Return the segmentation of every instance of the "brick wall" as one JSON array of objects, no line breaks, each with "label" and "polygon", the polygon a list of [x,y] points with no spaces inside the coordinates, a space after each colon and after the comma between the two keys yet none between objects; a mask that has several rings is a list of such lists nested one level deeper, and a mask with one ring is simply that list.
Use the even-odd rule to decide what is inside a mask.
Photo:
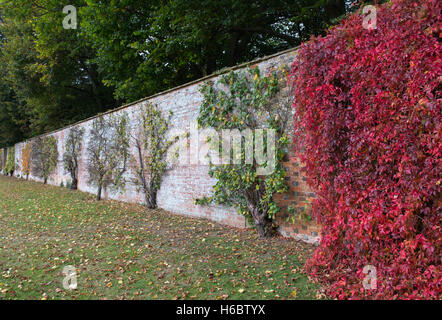
[{"label": "brick wall", "polygon": [[[190,161],[187,165],[170,165],[165,175],[158,196],[158,206],[173,213],[199,217],[204,217],[220,223],[242,228],[246,226],[246,222],[243,216],[238,215],[236,211],[232,208],[221,206],[198,206],[194,204],[194,199],[209,195],[215,180],[208,175],[208,166]],[[189,130],[189,125],[197,119],[200,104],[203,98],[199,91],[199,86],[208,79],[216,81],[219,75],[214,75],[127,105],[111,112],[114,113],[128,112],[132,126],[136,127],[137,121],[141,107],[148,102],[156,104],[166,113],[170,110],[174,113],[171,120],[172,127],[185,130]],[[283,164],[288,171],[287,180],[291,190],[283,195],[278,195],[276,200],[283,209],[277,220],[281,227],[280,231],[282,235],[296,238],[311,242],[318,242],[319,228],[314,223],[301,220],[292,223],[286,221],[287,214],[287,207],[291,205],[299,209],[304,207],[305,201],[315,196],[308,188],[301,173],[301,166],[295,157],[291,156],[289,161]],[[240,69],[247,66],[258,67],[266,74],[281,66],[291,64],[296,54],[296,49],[284,52],[230,69]],[[86,192],[95,193],[96,188],[87,183],[87,155],[85,150],[89,139],[88,132],[93,119],[88,119],[74,125],[84,127],[85,133],[79,166],[78,189]],[[48,180],[49,184],[56,185],[65,184],[70,180],[70,176],[65,172],[61,162],[66,138],[70,127],[46,134],[56,136],[58,144],[59,164],[54,173]],[[104,193],[104,198],[114,199],[124,201],[142,203],[143,197],[136,189],[134,185],[129,183],[123,192],[113,192],[107,189]],[[16,163],[20,164],[21,154],[25,142],[23,142],[16,144]],[[33,176],[31,171],[30,180],[42,181],[38,177]],[[22,176],[20,169],[15,172],[15,176]],[[189,157],[199,150],[190,150]],[[129,180],[131,174],[127,173]],[[106,117],[109,113],[101,116]]]},{"label": "brick wall", "polygon": [[280,233],[285,236],[291,237],[312,243],[318,243],[320,230],[319,226],[311,220],[301,217],[294,220],[287,221],[287,219],[290,215],[287,209],[289,205],[298,211],[304,212],[306,209],[308,214],[308,202],[316,196],[307,186],[305,177],[302,174],[302,166],[298,159],[295,156],[291,155],[290,160],[284,163],[284,167],[287,172],[286,181],[289,188],[288,192],[284,194],[279,194],[275,195],[275,200],[282,209],[277,218],[277,221],[280,226]]}]

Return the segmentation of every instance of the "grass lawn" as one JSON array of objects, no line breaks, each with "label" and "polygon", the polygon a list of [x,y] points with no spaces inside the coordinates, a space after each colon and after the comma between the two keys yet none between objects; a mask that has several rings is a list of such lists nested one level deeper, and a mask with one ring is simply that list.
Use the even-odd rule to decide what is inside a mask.
[{"label": "grass lawn", "polygon": [[[93,195],[0,175],[0,299],[315,299],[321,296],[318,285],[310,282],[302,270],[306,259],[312,254],[314,247],[298,241],[281,238],[260,241],[253,230],[242,230],[223,226],[204,219],[197,219],[176,215],[160,210],[147,212],[142,206],[114,201],[95,201]],[[63,267],[73,265],[77,271],[78,290],[63,290]]]}]

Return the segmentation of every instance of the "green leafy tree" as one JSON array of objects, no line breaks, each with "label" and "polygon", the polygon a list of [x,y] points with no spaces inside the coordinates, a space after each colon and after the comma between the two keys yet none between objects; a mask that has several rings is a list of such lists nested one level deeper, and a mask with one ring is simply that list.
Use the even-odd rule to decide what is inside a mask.
[{"label": "green leafy tree", "polygon": [[221,0],[185,0],[157,1],[134,0],[116,1],[86,0],[87,6],[81,8],[82,26],[96,49],[98,54],[94,60],[104,73],[105,84],[115,88],[116,97],[132,101],[212,73],[223,68],[299,45],[313,35],[321,34],[336,18],[344,14],[348,7],[345,0],[269,0],[265,1]]},{"label": "green leafy tree", "polygon": [[46,184],[49,177],[54,171],[57,165],[58,159],[58,154],[57,141],[54,136],[40,136],[32,140],[32,153],[31,151],[32,170],[33,174],[38,177],[43,179],[44,184]]},{"label": "green leafy tree", "polygon": [[[281,163],[285,157],[289,143],[288,124],[292,117],[290,99],[287,98],[287,87],[282,93],[280,88],[285,86],[285,77],[286,71],[275,72],[268,76],[261,76],[259,68],[242,72],[232,72],[222,75],[218,83],[208,82],[203,85],[201,91],[204,95],[204,100],[201,106],[198,121],[199,125],[205,128],[212,127],[218,132],[228,129],[238,129],[241,133],[249,129],[251,133],[250,137],[241,136],[241,143],[236,143],[239,161],[235,162],[217,164],[211,160],[209,174],[218,180],[213,188],[214,192],[212,196],[196,200],[196,203],[204,205],[214,202],[215,203],[235,206],[240,213],[252,219],[261,237],[267,237],[272,235],[276,226],[274,220],[279,208],[273,200],[274,193],[282,193],[288,190],[284,179],[286,173]],[[229,149],[224,149],[224,144],[213,143],[213,138],[208,137],[209,142],[214,150],[221,150],[221,154],[230,158],[236,155]],[[264,163],[257,156],[257,141],[262,141],[266,147],[263,151],[264,158],[271,159]],[[274,144],[268,142],[270,138],[269,134],[261,134],[263,128],[273,130],[275,134]],[[256,155],[247,161],[251,151]],[[263,167],[274,170],[265,170],[265,174],[261,173]],[[268,157],[274,151],[275,158]],[[254,140],[255,150],[252,149]]]},{"label": "green leafy tree", "polygon": [[22,172],[23,174],[26,178],[27,181],[29,177],[29,175],[31,172],[31,156],[32,148],[30,143],[26,143],[22,150],[21,163],[22,161]]},{"label": "green leafy tree", "polygon": [[101,200],[102,190],[110,186],[117,190],[124,188],[126,181],[123,175],[126,171],[128,162],[130,157],[129,150],[129,140],[128,117],[125,112],[120,115],[111,114],[98,117],[93,120],[89,135],[89,142],[87,147],[89,183],[93,185],[97,186],[97,200]]},{"label": "green leafy tree", "polygon": [[136,148],[136,154],[132,159],[131,169],[135,175],[135,184],[141,189],[145,196],[145,201],[147,208],[152,209],[157,207],[157,193],[161,185],[161,181],[167,165],[166,160],[167,152],[173,141],[168,139],[166,134],[169,128],[170,118],[172,114],[170,113],[168,118],[164,117],[160,109],[154,104],[148,103],[142,110],[140,119],[141,123],[137,126],[141,129],[138,135],[132,137]]},{"label": "green leafy tree", "polygon": [[83,141],[84,129],[79,127],[74,127],[70,129],[68,136],[66,140],[65,149],[63,156],[63,162],[65,171],[71,175],[71,179],[70,190],[77,190],[78,180],[78,171],[80,154]]}]

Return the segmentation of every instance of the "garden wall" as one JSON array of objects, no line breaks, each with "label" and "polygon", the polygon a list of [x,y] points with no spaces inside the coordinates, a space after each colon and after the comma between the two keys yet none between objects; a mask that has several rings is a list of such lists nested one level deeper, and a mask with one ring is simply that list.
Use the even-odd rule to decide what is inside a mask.
[{"label": "garden wall", "polygon": [[[224,224],[241,228],[246,227],[246,220],[232,208],[214,205],[205,207],[193,204],[195,199],[210,195],[212,186],[215,181],[208,174],[208,166],[197,163],[191,162],[185,165],[179,164],[171,165],[164,177],[158,196],[158,203],[159,207],[171,212],[196,217],[203,217]],[[198,117],[200,104],[204,98],[199,91],[199,86],[208,79],[216,81],[220,73],[210,76],[124,106],[111,112],[118,113],[127,112],[130,118],[130,122],[134,127],[139,116],[140,107],[149,102],[156,104],[165,112],[172,111],[171,125],[175,128],[188,129],[190,124]],[[277,195],[277,202],[283,209],[277,218],[282,235],[296,238],[311,242],[319,242],[319,227],[310,221],[303,221],[287,222],[287,207],[291,205],[301,210],[305,210],[305,201],[315,196],[309,190],[301,173],[301,165],[294,156],[290,155],[289,160],[284,165],[288,174],[286,178],[291,190],[287,194]],[[259,67],[264,73],[268,73],[281,66],[288,65],[292,63],[297,51],[293,49],[229,69],[223,72],[248,67]],[[55,136],[58,144],[59,164],[47,182],[56,186],[65,185],[70,180],[70,176],[63,170],[62,159],[65,143],[70,127],[46,134]],[[72,125],[85,128],[85,134],[79,167],[78,189],[85,192],[95,193],[96,188],[87,183],[87,157],[86,148],[89,139],[88,134],[93,118]],[[124,192],[114,192],[107,190],[103,193],[103,198],[139,203],[143,202],[143,197],[132,183],[127,183]],[[23,177],[21,170],[21,155],[25,142],[15,144],[15,156],[17,168],[13,175]],[[29,180],[42,181],[31,173]],[[195,154],[199,150],[191,149],[189,155]],[[129,180],[131,173],[127,173]]]}]

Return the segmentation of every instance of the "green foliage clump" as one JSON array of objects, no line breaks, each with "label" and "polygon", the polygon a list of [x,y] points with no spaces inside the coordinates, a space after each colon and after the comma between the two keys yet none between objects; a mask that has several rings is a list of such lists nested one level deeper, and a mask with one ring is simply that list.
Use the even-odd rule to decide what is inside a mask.
[{"label": "green foliage clump", "polygon": [[[196,200],[196,203],[204,205],[215,203],[235,206],[241,214],[252,217],[260,236],[264,237],[272,235],[275,228],[274,218],[280,210],[273,199],[273,194],[287,192],[287,186],[284,178],[286,174],[281,163],[284,159],[290,139],[288,133],[288,124],[292,118],[290,102],[280,90],[286,85],[285,77],[286,70],[275,71],[270,76],[261,76],[259,68],[249,69],[245,72],[232,72],[222,75],[218,83],[206,82],[201,89],[204,97],[197,123],[204,128],[213,128],[218,132],[227,129],[237,129],[243,133],[251,128],[251,136],[241,135],[239,161],[227,164],[217,164],[210,160],[209,174],[218,180],[213,188],[214,192],[212,196]],[[273,164],[269,159],[266,164],[258,163],[257,158],[257,150],[254,150],[255,155],[252,161],[245,161],[251,151],[247,149],[247,139],[253,139],[256,149],[257,141],[261,139],[267,147],[264,151],[264,158],[274,152]],[[275,133],[274,143],[267,144],[270,138],[269,133],[273,129]],[[231,156],[230,150],[220,150],[224,155]],[[261,169],[269,169],[274,168],[263,175]],[[266,136],[262,133],[261,129],[269,129]],[[220,146],[215,144],[215,149]]]},{"label": "green foliage clump", "polygon": [[4,153],[3,149],[0,149],[0,172],[3,172],[3,164],[4,166],[3,161]]},{"label": "green foliage clump", "polygon": [[153,1],[135,0],[106,2],[99,0],[87,0],[87,5],[80,8],[82,27],[98,55],[94,60],[103,72],[105,83],[115,89],[114,93],[116,97],[132,101],[213,73],[217,70],[297,46],[312,35],[320,35],[334,19],[344,14],[347,9],[345,0],[302,0],[298,1],[286,0],[255,1],[233,0],[183,0]]},{"label": "green foliage clump", "polygon": [[295,223],[296,219],[298,219],[304,222],[312,221],[312,217],[310,213],[311,209],[311,206],[307,200],[306,200],[304,205],[305,206],[296,208],[292,206],[288,206],[287,210],[290,215],[286,218],[287,223],[288,222]]}]

